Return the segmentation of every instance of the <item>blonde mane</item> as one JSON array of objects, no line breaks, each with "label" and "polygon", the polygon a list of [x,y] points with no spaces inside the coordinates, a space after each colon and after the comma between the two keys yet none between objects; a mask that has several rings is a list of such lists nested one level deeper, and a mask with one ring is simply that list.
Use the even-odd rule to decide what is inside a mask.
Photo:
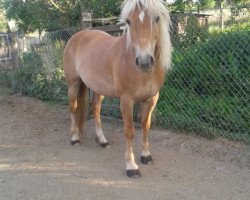
[{"label": "blonde mane", "polygon": [[[172,48],[170,38],[170,32],[169,34],[170,28],[170,19],[168,11],[165,6],[163,1],[161,0],[125,0],[122,6],[122,10],[120,20],[124,22],[125,22],[131,12],[132,12],[136,9],[136,5],[140,9],[144,11],[148,14],[150,19],[152,23],[156,16],[160,16],[160,20],[161,34],[159,43],[160,45],[160,60],[162,65],[164,66],[165,70],[169,70],[171,63],[171,56]],[[129,26],[126,27],[127,35],[127,42],[130,43],[130,37]]]}]

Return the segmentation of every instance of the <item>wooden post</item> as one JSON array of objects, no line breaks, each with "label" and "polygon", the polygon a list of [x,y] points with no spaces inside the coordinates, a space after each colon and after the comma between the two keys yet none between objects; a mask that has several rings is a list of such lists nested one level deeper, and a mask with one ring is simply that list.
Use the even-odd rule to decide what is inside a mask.
[{"label": "wooden post", "polygon": [[82,14],[82,29],[85,30],[85,29],[92,28],[92,13],[84,12]]},{"label": "wooden post", "polygon": [[223,30],[224,29],[224,25],[223,12],[223,0],[219,0],[219,4],[220,16],[220,29]]}]

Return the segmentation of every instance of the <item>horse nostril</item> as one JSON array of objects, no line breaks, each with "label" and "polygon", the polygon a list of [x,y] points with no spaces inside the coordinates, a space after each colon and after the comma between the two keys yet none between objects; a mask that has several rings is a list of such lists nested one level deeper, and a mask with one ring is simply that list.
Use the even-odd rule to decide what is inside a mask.
[{"label": "horse nostril", "polygon": [[135,60],[136,65],[139,66],[139,59],[138,56]]},{"label": "horse nostril", "polygon": [[154,65],[154,61],[155,62],[153,57],[151,55],[150,58],[150,65]]}]

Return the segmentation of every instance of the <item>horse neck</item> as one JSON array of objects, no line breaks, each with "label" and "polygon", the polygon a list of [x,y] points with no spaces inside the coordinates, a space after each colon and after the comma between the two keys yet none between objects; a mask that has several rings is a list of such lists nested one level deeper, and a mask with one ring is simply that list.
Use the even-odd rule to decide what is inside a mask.
[{"label": "horse neck", "polygon": [[160,47],[161,43],[160,45],[160,40],[159,40],[156,45],[155,53],[155,57],[156,65],[164,69],[164,65],[163,65],[161,57],[162,55],[162,48]]},{"label": "horse neck", "polygon": [[[134,45],[128,44],[127,38],[127,34],[126,33],[124,34],[120,37],[118,45],[119,45],[119,50],[123,52],[122,54],[122,58],[123,57],[125,62],[130,62],[132,58],[134,61],[135,57],[135,48],[132,46]],[[127,53],[124,53],[125,52]]]}]

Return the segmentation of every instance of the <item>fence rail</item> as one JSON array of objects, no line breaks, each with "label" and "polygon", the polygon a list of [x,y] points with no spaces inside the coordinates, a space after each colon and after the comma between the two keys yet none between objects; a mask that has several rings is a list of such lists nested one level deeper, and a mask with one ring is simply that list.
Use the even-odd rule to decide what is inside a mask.
[{"label": "fence rail", "polygon": [[[160,98],[155,113],[156,124],[168,128],[176,129],[198,134],[207,137],[216,137],[220,136],[239,141],[250,143],[250,25],[248,20],[243,20],[234,24],[228,24],[227,30],[221,31],[215,27],[215,22],[209,21],[209,16],[182,15],[174,18],[171,37],[174,50],[172,57],[172,68],[166,75],[166,81],[160,93]],[[21,66],[18,73],[13,74],[14,79],[13,86],[16,90],[20,90],[29,95],[38,97],[46,100],[67,101],[67,92],[65,83],[63,78],[62,63],[62,55],[64,46],[70,37],[76,32],[80,30],[79,28],[70,28],[68,29],[52,32],[46,34],[39,45],[31,45],[26,52],[21,53],[20,60]],[[106,116],[117,118],[121,117],[119,109],[119,100],[107,98],[104,102],[102,114]],[[122,33],[121,26],[113,25],[108,27],[98,27],[95,29],[102,29],[116,36]],[[134,114],[136,120],[139,118],[139,104]]]}]

